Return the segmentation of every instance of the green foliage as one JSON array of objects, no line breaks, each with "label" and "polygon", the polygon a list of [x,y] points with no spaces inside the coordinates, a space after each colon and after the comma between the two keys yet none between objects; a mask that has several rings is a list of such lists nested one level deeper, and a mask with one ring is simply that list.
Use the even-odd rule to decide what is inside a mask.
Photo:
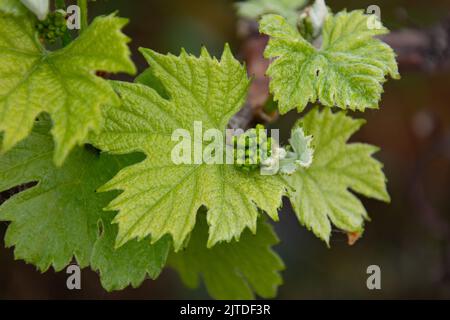
[{"label": "green foliage", "polygon": [[120,100],[107,82],[93,75],[96,70],[135,73],[135,68],[129,57],[128,38],[119,31],[127,23],[126,19],[118,18],[113,15],[96,18],[86,31],[72,43],[64,48],[53,52],[48,52],[38,40],[32,19],[18,18],[0,13],[0,58],[2,62],[0,66],[0,132],[4,130],[3,139],[3,152],[7,151],[29,134],[36,116],[44,111],[50,113],[54,124],[52,131],[56,145],[54,159],[56,164],[61,165],[72,148],[77,144],[83,143],[89,130],[99,130],[101,122],[101,104],[120,104]]},{"label": "green foliage", "polygon": [[80,267],[87,267],[92,262],[93,268],[100,271],[104,287],[109,290],[123,288],[129,284],[137,286],[143,281],[147,272],[154,279],[163,267],[170,245],[169,239],[163,239],[152,246],[149,239],[139,242],[133,240],[119,250],[114,250],[114,240],[117,235],[116,227],[109,224],[113,213],[103,211],[103,207],[115,196],[111,193],[97,193],[96,189],[111,178],[119,169],[141,158],[136,156],[118,157],[107,155],[99,155],[78,146],[60,169],[53,164],[52,157],[54,145],[50,133],[50,121],[41,119],[37,122],[33,131],[27,138],[5,155],[0,157],[0,192],[16,186],[37,181],[37,185],[15,195],[0,206],[0,220],[11,222],[7,230],[5,241],[7,247],[15,246],[14,253],[16,259],[21,259],[36,266],[43,272],[52,267],[57,271],[62,270],[75,258]]},{"label": "green foliage", "polygon": [[395,78],[399,78],[395,55],[392,49],[374,36],[386,34],[388,30],[383,27],[376,29],[369,29],[368,20],[370,16],[364,15],[362,11],[353,11],[349,13],[344,11],[333,16],[329,15],[323,28],[321,49],[317,49],[303,38],[298,31],[287,22],[285,18],[278,15],[265,15],[260,22],[260,31],[270,36],[270,40],[265,52],[266,58],[275,58],[266,73],[271,77],[270,89],[279,105],[280,112],[285,113],[294,108],[301,111],[306,107],[307,103],[319,101],[324,106],[363,111],[367,108],[377,108],[383,89],[382,85],[387,74]]},{"label": "green foliage", "polygon": [[285,268],[281,260],[270,248],[279,242],[271,226],[262,219],[258,222],[258,231],[256,235],[251,234],[248,230],[243,233],[239,242],[221,243],[208,250],[206,246],[208,235],[208,227],[204,214],[199,214],[197,224],[186,249],[172,255],[169,260],[169,265],[176,269],[187,286],[194,288],[198,286],[201,277],[204,281],[209,294],[216,299],[254,299],[253,291],[263,298],[271,298],[275,296],[278,287],[282,282],[280,271]]},{"label": "green foliage", "polygon": [[103,215],[100,234],[92,249],[91,264],[92,269],[99,271],[103,287],[109,291],[123,289],[131,284],[135,288],[140,286],[147,276],[155,280],[160,274],[165,265],[168,254],[171,247],[171,242],[169,237],[165,237],[151,245],[149,238],[139,241],[131,241],[120,248],[115,248],[115,241],[117,234],[117,226],[112,224],[112,216],[107,218],[104,213]]},{"label": "green foliage", "polygon": [[[134,83],[107,81],[96,76],[97,71],[135,73],[127,44],[129,40],[121,31],[127,20],[112,15],[96,17],[88,28],[87,7],[81,5],[83,28],[76,40],[65,39],[63,48],[50,52],[43,43],[58,39],[66,28],[60,14],[49,13],[48,20],[38,21],[19,0],[0,0],[0,140],[2,144],[0,159],[0,192],[24,185],[26,190],[16,194],[0,205],[0,220],[9,222],[5,238],[6,247],[14,247],[15,258],[31,263],[43,272],[52,267],[58,272],[74,260],[82,267],[90,267],[99,273],[102,285],[109,291],[138,286],[147,278],[156,279],[168,261],[189,287],[197,287],[202,278],[211,297],[219,299],[275,298],[284,265],[271,248],[279,242],[263,212],[276,221],[283,196],[288,196],[301,223],[329,244],[332,224],[349,233],[361,233],[368,215],[361,202],[352,192],[383,201],[389,201],[382,164],[371,156],[379,149],[370,145],[348,142],[349,137],[364,123],[339,112],[312,110],[293,127],[288,147],[271,146],[275,143],[264,134],[269,159],[251,153],[249,140],[234,141],[243,148],[245,162],[241,165],[210,163],[203,160],[226,162],[224,152],[208,149],[212,140],[225,146],[226,139],[213,137],[210,141],[196,140],[195,124],[201,122],[203,133],[210,129],[225,130],[232,116],[240,110],[247,96],[249,81],[246,68],[234,58],[227,45],[219,61],[203,49],[199,58],[182,51],[179,56],[159,54],[149,49],[140,49],[151,66]],[[298,12],[306,4],[306,0],[251,0],[238,5],[240,16],[256,19],[267,13],[260,22],[261,32],[271,36],[264,55],[273,59],[267,73],[271,77],[270,88],[282,114],[296,107],[301,112],[308,103],[319,101],[323,106],[363,111],[378,106],[386,76],[399,77],[393,50],[375,37],[389,32],[386,28],[370,29],[368,22],[371,17],[357,11],[328,15],[324,1]],[[203,153],[200,161],[189,152],[188,161],[174,162],[172,156],[180,142],[173,139],[173,133],[181,128],[193,140],[188,143],[190,150]],[[297,29],[298,16],[307,24],[307,39],[322,39],[320,50],[303,38]],[[274,159],[280,159],[280,175],[262,175],[259,169],[272,169]],[[42,20],[45,12],[28,0],[28,6]],[[248,135],[257,135],[263,127],[247,130]]]},{"label": "green foliage", "polygon": [[361,202],[351,191],[356,192],[368,197],[388,202],[390,198],[386,190],[386,179],[382,171],[382,164],[371,157],[379,149],[370,145],[358,143],[346,144],[350,136],[362,126],[365,120],[355,120],[342,113],[332,113],[328,108],[321,112],[316,108],[310,112],[297,123],[296,127],[302,127],[306,132],[314,137],[314,160],[309,168],[298,170],[295,174],[285,177],[286,183],[290,186],[289,197],[300,222],[315,233],[318,237],[329,243],[332,223],[340,229],[349,232],[362,232],[364,221],[368,216]]},{"label": "green foliage", "polygon": [[[6,237],[6,246],[15,246],[15,256],[37,266],[41,271],[45,271],[52,265],[57,271],[64,268],[72,259],[74,254],[77,258],[78,263],[82,266],[88,265],[92,246],[96,239],[97,222],[102,212],[102,205],[111,195],[101,195],[86,202],[84,189],[94,192],[97,186],[95,180],[84,182],[84,176],[97,175],[100,181],[107,179],[112,174],[100,169],[105,165],[105,159],[94,161],[95,156],[81,149],[72,156],[59,171],[52,164],[51,157],[53,149],[52,137],[48,134],[49,122],[40,120],[36,125],[35,131],[15,148],[0,158],[0,182],[2,191],[19,185],[36,181],[38,185],[13,197],[0,207],[0,216],[2,220],[11,221]],[[92,162],[99,164],[93,167]]]},{"label": "green foliage", "polygon": [[142,238],[151,235],[154,242],[169,233],[173,238],[175,249],[179,250],[187,236],[193,229],[198,209],[202,206],[208,207],[207,217],[210,228],[208,247],[212,246],[218,242],[237,239],[247,226],[255,233],[259,208],[267,212],[272,219],[277,220],[277,210],[281,205],[281,197],[284,192],[283,182],[277,177],[260,175],[259,172],[244,173],[232,165],[199,163],[175,164],[170,157],[177,141],[172,141],[172,133],[178,129],[186,129],[194,138],[193,127],[195,121],[202,121],[203,131],[213,128],[224,130],[231,116],[237,112],[243,103],[247,93],[248,81],[245,68],[234,59],[227,45],[220,61],[212,58],[204,48],[199,58],[189,55],[183,51],[179,57],[171,55],[161,55],[146,49],[141,50],[170,96],[169,100],[163,98],[153,89],[144,85],[115,82],[114,87],[124,102],[121,107],[108,106],[103,109],[105,121],[102,132],[91,140],[97,147],[108,152],[119,154],[141,151],[147,155],[146,160],[123,170],[102,188],[103,191],[114,190],[124,190],[107,208],[120,211],[115,220],[119,225],[118,247],[134,238]]}]

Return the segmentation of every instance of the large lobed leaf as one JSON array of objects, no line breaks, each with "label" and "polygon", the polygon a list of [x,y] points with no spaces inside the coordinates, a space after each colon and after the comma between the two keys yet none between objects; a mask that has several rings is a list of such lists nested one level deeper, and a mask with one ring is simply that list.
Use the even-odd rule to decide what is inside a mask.
[{"label": "large lobed leaf", "polygon": [[208,293],[216,299],[254,299],[254,292],[261,297],[270,298],[276,296],[277,288],[282,282],[280,271],[284,269],[283,263],[271,248],[278,240],[271,226],[260,218],[257,235],[253,235],[247,230],[243,233],[239,242],[221,243],[210,249],[206,247],[208,236],[208,226],[203,214],[199,214],[198,222],[190,239],[186,249],[169,257],[169,265],[178,271],[186,285],[193,288],[198,286],[200,277],[204,280]]},{"label": "large lobed leaf", "polygon": [[55,143],[54,159],[56,164],[61,165],[74,145],[84,142],[89,130],[99,130],[101,115],[100,107],[104,104],[120,104],[119,100],[107,81],[95,76],[95,71],[120,72],[135,73],[135,68],[129,57],[130,52],[127,46],[128,38],[119,30],[127,23],[126,19],[118,18],[113,15],[96,18],[80,37],[64,48],[53,52],[47,51],[39,41],[34,26],[33,19],[0,13],[0,58],[2,62],[0,66],[0,130],[3,134],[2,152],[6,152],[29,134],[37,115],[45,111],[51,115],[54,125],[52,131]]},{"label": "large lobed leaf", "polygon": [[150,235],[155,242],[167,233],[173,237],[175,249],[179,250],[194,226],[198,209],[204,205],[208,209],[207,220],[210,227],[208,244],[209,248],[220,241],[230,241],[238,237],[247,226],[256,233],[259,208],[267,212],[273,219],[277,219],[277,210],[280,206],[284,188],[283,182],[276,176],[263,176],[258,172],[246,174],[232,165],[186,164],[175,165],[171,158],[171,152],[176,143],[171,138],[173,131],[180,128],[188,130],[193,138],[194,121],[202,121],[203,131],[212,128],[224,131],[231,116],[239,110],[245,99],[249,83],[245,69],[232,55],[227,45],[220,61],[212,58],[204,48],[199,58],[189,55],[183,51],[180,56],[162,55],[146,49],[142,51],[170,98],[165,100],[153,89],[143,84],[113,83],[123,102],[121,107],[108,106],[103,109],[105,121],[101,134],[92,138],[92,142],[102,150],[118,154],[142,151],[148,157],[142,162],[124,169],[101,189],[105,190],[123,190],[122,194],[112,201],[108,209],[121,211],[114,220],[119,226],[118,247],[133,238],[142,238]]},{"label": "large lobed leaf", "polygon": [[34,265],[43,272],[52,266],[56,271],[62,270],[71,262],[74,256],[81,267],[87,267],[91,262],[93,269],[100,271],[103,286],[108,290],[121,289],[130,284],[137,286],[144,280],[147,274],[152,278],[156,278],[164,265],[171,244],[169,239],[163,239],[152,246],[149,239],[140,242],[131,241],[118,250],[114,250],[114,241],[117,234],[117,226],[109,224],[114,213],[103,211],[103,207],[115,196],[111,193],[97,193],[96,189],[111,178],[118,170],[139,160],[136,156],[121,156],[99,155],[78,146],[60,169],[54,166],[52,158],[54,144],[49,133],[50,125],[49,120],[39,120],[31,134],[5,155],[0,156],[0,192],[25,183],[37,182],[36,186],[15,195],[0,206],[0,220],[10,222],[5,238],[6,247],[15,247],[14,254],[16,259],[22,259]]},{"label": "large lobed leaf", "polygon": [[360,128],[365,120],[355,120],[341,112],[333,113],[328,108],[321,112],[316,108],[299,121],[296,126],[300,126],[309,134],[313,135],[314,153],[314,160],[309,168],[300,168],[293,175],[284,177],[290,188],[289,197],[300,222],[322,239],[328,243],[331,231],[331,223],[344,231],[361,233],[363,230],[364,220],[368,218],[367,212],[361,202],[351,191],[356,192],[365,196],[388,202],[390,198],[386,190],[386,179],[382,171],[382,164],[371,156],[379,149],[370,145],[358,143],[346,144],[350,136]]},{"label": "large lobed leaf", "polygon": [[383,89],[382,85],[386,80],[388,74],[394,78],[399,78],[398,70],[394,52],[388,45],[373,36],[389,33],[385,27],[371,28],[369,21],[373,16],[366,15],[361,11],[343,12],[334,15],[329,15],[323,28],[321,49],[317,49],[303,38],[298,31],[279,15],[265,15],[260,22],[260,31],[270,36],[270,40],[265,52],[265,57],[274,59],[266,73],[271,77],[270,89],[278,103],[280,112],[285,113],[294,108],[302,111],[308,103],[319,101],[324,106],[363,111],[367,108],[377,108]]},{"label": "large lobed leaf", "polygon": [[[118,227],[111,223],[114,213],[101,210],[115,195],[111,193],[96,193],[96,189],[124,167],[142,159],[139,155],[115,156],[99,154],[92,148],[75,148],[62,167],[57,169],[52,161],[53,141],[49,132],[51,123],[46,119],[40,119],[29,136],[5,155],[0,156],[0,192],[25,183],[37,182],[36,186],[15,195],[0,206],[0,221],[10,221],[5,238],[6,247],[14,247],[15,258],[24,260],[34,265],[43,272],[52,266],[57,272],[71,263],[74,256],[81,267],[89,266],[99,272],[102,286],[109,291],[122,289],[129,285],[137,288],[146,277],[157,278],[165,265],[171,246],[170,237],[166,236],[151,246],[149,237],[141,241],[131,240],[119,248],[114,247]],[[210,250],[206,248],[208,229],[203,213],[199,218],[200,222],[191,235],[187,249],[173,256],[173,265],[189,285],[193,286],[198,273],[202,273],[212,296],[216,298],[253,298],[253,291],[264,297],[273,297],[282,281],[279,271],[283,269],[283,263],[271,249],[278,241],[269,224],[259,221],[257,236],[246,231],[239,241],[218,245]],[[205,260],[196,260],[197,253]]]}]

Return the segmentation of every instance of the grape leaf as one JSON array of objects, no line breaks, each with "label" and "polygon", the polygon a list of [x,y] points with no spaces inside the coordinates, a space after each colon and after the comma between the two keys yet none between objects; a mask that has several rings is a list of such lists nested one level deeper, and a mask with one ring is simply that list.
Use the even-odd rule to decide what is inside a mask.
[{"label": "grape leaf", "polygon": [[350,190],[368,197],[387,202],[391,201],[386,189],[386,179],[382,171],[382,164],[371,157],[379,149],[375,146],[358,143],[346,144],[348,138],[363,125],[364,120],[355,120],[341,112],[333,113],[328,108],[321,112],[316,108],[299,121],[296,126],[301,127],[309,134],[313,135],[314,153],[314,160],[309,168],[299,168],[293,175],[283,177],[290,188],[288,194],[297,216],[301,223],[311,230],[320,238],[329,243],[331,228],[331,222],[340,229],[349,232],[363,232],[364,219],[368,218],[367,212],[361,202]]},{"label": "grape leaf", "polygon": [[114,221],[119,224],[117,247],[134,238],[143,238],[151,233],[152,241],[156,241],[166,234],[173,236],[175,250],[179,250],[187,236],[193,230],[197,210],[203,205],[208,208],[207,220],[210,227],[209,248],[220,241],[228,241],[239,236],[247,226],[255,233],[259,207],[275,220],[278,219],[277,210],[281,205],[281,198],[285,191],[284,184],[277,176],[261,176],[259,172],[244,173],[232,165],[206,164],[174,164],[171,157],[172,150],[178,142],[172,141],[171,136],[175,129],[185,129],[193,136],[194,121],[202,121],[203,132],[213,128],[224,131],[231,116],[239,110],[245,99],[249,83],[245,69],[232,55],[227,45],[220,61],[212,58],[204,48],[199,59],[183,51],[179,57],[172,55],[162,55],[147,49],[141,50],[169,95],[171,99],[164,99],[153,89],[145,85],[115,82],[114,86],[124,102],[121,107],[109,106],[103,108],[105,122],[101,133],[90,140],[102,150],[118,154],[140,151],[148,156],[142,163],[124,169],[100,190],[123,190],[122,194],[112,201],[107,209],[120,211]]},{"label": "grape leaf", "polygon": [[171,247],[171,242],[169,237],[164,237],[151,246],[150,239],[146,239],[141,241],[134,240],[115,250],[115,239],[117,235],[117,226],[110,223],[113,219],[108,219],[103,216],[102,233],[96,242],[93,248],[91,260],[91,266],[93,270],[98,270],[100,274],[102,286],[109,291],[123,289],[130,284],[134,287],[138,287],[145,279],[147,275],[152,279],[156,279],[164,268],[169,251]]},{"label": "grape leaf", "polygon": [[306,4],[307,0],[249,0],[245,1],[236,3],[237,12],[239,16],[250,19],[258,19],[265,14],[278,14],[284,17],[295,27],[297,21],[298,15],[297,10],[301,8]]},{"label": "grape leaf", "polygon": [[52,156],[54,143],[50,134],[50,121],[41,119],[36,124],[31,134],[5,155],[0,156],[0,191],[6,190],[15,186],[31,182],[39,182],[36,186],[15,195],[0,206],[0,220],[11,222],[7,230],[5,241],[7,247],[15,246],[14,254],[16,259],[22,259],[35,265],[44,273],[51,265],[57,271],[61,270],[69,264],[74,256],[81,267],[86,267],[92,259],[92,265],[95,270],[99,270],[103,286],[108,290],[121,289],[130,283],[134,286],[141,284],[147,272],[153,279],[159,274],[165,262],[170,246],[168,239],[163,239],[152,246],[149,239],[139,242],[133,240],[115,252],[114,247],[114,240],[117,235],[116,225],[110,225],[112,213],[106,213],[101,209],[115,197],[113,193],[95,193],[96,189],[111,178],[120,168],[143,159],[135,155],[121,156],[98,155],[79,146],[75,149],[61,168],[56,168],[52,160]]},{"label": "grape leaf", "polygon": [[113,174],[114,170],[109,172],[103,169],[106,163],[104,157],[99,161],[93,161],[94,156],[86,152],[75,152],[60,170],[54,168],[51,158],[53,151],[53,144],[51,136],[47,132],[49,125],[48,121],[44,124],[40,120],[36,125],[36,130],[25,140],[0,158],[0,190],[6,190],[18,185],[38,181],[38,185],[16,195],[4,203],[0,208],[0,219],[12,222],[7,231],[5,239],[7,247],[15,246],[15,257],[37,266],[42,271],[46,271],[51,265],[58,271],[65,267],[75,255],[79,264],[83,267],[89,265],[90,251],[96,239],[97,224],[102,210],[102,203],[111,199],[111,195],[105,194],[93,198],[87,203],[86,194],[95,191],[97,181],[86,179],[92,175],[97,176],[100,182],[105,181]]},{"label": "grape leaf", "polygon": [[285,113],[296,107],[300,113],[309,102],[315,103],[318,99],[324,106],[363,111],[367,108],[377,108],[383,89],[382,85],[386,80],[386,74],[398,80],[399,75],[394,53],[392,49],[374,36],[389,33],[385,27],[369,28],[369,20],[372,16],[366,15],[361,11],[353,11],[348,13],[344,11],[335,15],[329,15],[324,25],[322,34],[323,38],[321,49],[317,49],[303,38],[298,31],[287,22],[283,17],[276,15],[265,15],[260,22],[260,32],[269,35],[270,39],[265,51],[265,57],[274,59],[266,72],[271,78],[270,89],[279,105],[280,112]]},{"label": "grape leaf", "polygon": [[129,57],[130,53],[127,45],[128,39],[120,30],[128,21],[111,15],[96,18],[80,37],[64,48],[53,52],[47,51],[38,40],[32,20],[0,13],[0,58],[3,62],[0,66],[0,132],[3,131],[3,152],[7,151],[29,134],[36,116],[44,111],[50,113],[54,124],[52,131],[56,143],[55,147],[54,162],[60,166],[72,148],[77,144],[82,143],[91,129],[98,130],[101,122],[100,106],[105,103],[114,104],[120,102],[108,82],[94,75],[95,70],[135,73],[135,68]]},{"label": "grape leaf", "polygon": [[271,247],[279,242],[271,226],[262,219],[258,222],[258,231],[255,236],[247,230],[243,233],[239,242],[221,243],[210,249],[206,247],[208,235],[208,226],[203,214],[199,214],[198,222],[191,236],[186,249],[174,254],[169,257],[168,265],[173,267],[180,275],[184,283],[189,287],[194,288],[199,285],[200,276],[204,281],[208,292],[214,299],[254,299],[254,292],[264,298],[271,298],[276,296],[278,286],[282,284],[280,271],[284,269],[284,264]]}]

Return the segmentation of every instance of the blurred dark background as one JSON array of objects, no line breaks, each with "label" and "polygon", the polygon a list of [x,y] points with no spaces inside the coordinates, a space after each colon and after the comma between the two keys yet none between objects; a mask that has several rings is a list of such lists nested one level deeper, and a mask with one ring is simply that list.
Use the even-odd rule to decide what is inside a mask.
[{"label": "blurred dark background", "polygon": [[[366,118],[369,123],[352,139],[378,145],[381,149],[377,156],[385,165],[385,172],[389,180],[388,187],[393,201],[389,205],[365,199],[364,203],[372,219],[367,225],[364,237],[352,246],[348,246],[346,235],[335,231],[329,248],[300,225],[287,202],[280,214],[281,220],[276,226],[281,242],[276,248],[287,266],[283,274],[285,284],[280,287],[278,299],[336,298],[355,299],[398,299],[420,298],[429,299],[450,298],[450,70],[442,57],[429,52],[426,48],[419,53],[412,52],[408,58],[409,64],[401,65],[402,81],[388,80],[379,110],[366,112],[357,116]],[[181,46],[191,53],[198,53],[202,44],[218,56],[228,41],[236,54],[242,52],[245,40],[237,36],[237,17],[231,0],[171,0],[151,1],[99,0],[91,4],[90,16],[119,10],[120,15],[131,19],[125,31],[133,40],[131,45],[139,70],[143,71],[147,65],[137,52],[139,46],[148,47],[163,53],[179,53]],[[108,293],[101,288],[97,274],[87,270],[83,270],[82,291],[68,291],[65,284],[67,275],[63,272],[56,274],[53,270],[41,275],[35,268],[20,261],[14,261],[12,249],[4,249],[3,239],[0,248],[0,298],[15,299],[35,298],[44,299],[51,298],[70,299],[135,298],[186,299],[209,298],[204,289],[186,290],[173,270],[165,270],[157,281],[147,281],[138,289],[127,289],[120,292]],[[380,6],[383,22],[392,30],[427,30],[421,36],[433,36],[433,32],[445,32],[450,14],[450,0],[428,0],[342,1],[327,1],[334,12],[343,9],[363,9],[374,4]],[[369,291],[366,286],[366,267],[373,264],[380,265],[382,274],[382,290]],[[273,123],[286,135],[299,114],[293,112]],[[401,33],[395,41],[401,48],[403,40],[408,41],[409,33]],[[3,222],[0,226],[0,236],[2,240],[7,225]]]}]

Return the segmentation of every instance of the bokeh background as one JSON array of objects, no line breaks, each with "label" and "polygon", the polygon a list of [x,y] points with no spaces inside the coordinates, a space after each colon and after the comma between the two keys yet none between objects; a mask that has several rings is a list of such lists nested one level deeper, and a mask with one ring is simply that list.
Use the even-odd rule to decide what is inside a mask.
[{"label": "bokeh background", "polygon": [[[411,56],[413,66],[401,65],[402,80],[387,82],[379,110],[356,115],[367,119],[369,123],[352,139],[378,145],[382,150],[375,156],[385,164],[385,172],[389,180],[388,187],[393,201],[389,205],[365,199],[364,203],[372,219],[367,225],[364,237],[353,246],[348,246],[346,235],[334,230],[330,249],[299,224],[287,201],[280,215],[281,221],[275,226],[281,242],[276,248],[287,266],[283,274],[285,284],[280,287],[278,299],[364,299],[410,299],[414,298],[433,299],[450,298],[450,71],[437,55],[428,54],[426,47],[417,57]],[[125,31],[133,39],[131,46],[140,72],[146,68],[145,62],[136,51],[139,46],[148,47],[163,53],[179,53],[181,46],[191,53],[198,53],[203,44],[215,55],[221,54],[224,43],[228,42],[236,53],[240,53],[246,42],[237,35],[238,18],[233,7],[233,1],[221,0],[108,0],[99,0],[91,4],[90,16],[117,11],[131,20]],[[209,298],[204,288],[193,290],[185,288],[175,272],[166,269],[157,281],[147,281],[138,289],[127,289],[120,292],[108,293],[101,288],[98,277],[94,272],[87,270],[82,271],[82,291],[70,291],[65,288],[66,273],[57,274],[52,270],[42,275],[35,268],[20,261],[14,261],[12,249],[4,249],[3,237],[7,224],[3,222],[0,226],[0,298],[13,299],[47,298],[70,299],[80,298],[89,299],[137,298],[142,299],[196,299]],[[388,0],[382,1],[338,0],[327,3],[335,11],[342,9],[362,9],[374,4],[380,6],[383,22],[394,31],[405,29],[431,30],[430,34],[444,30],[450,16],[450,0]],[[380,265],[382,273],[382,290],[369,291],[366,286],[366,267],[373,264]],[[285,140],[292,124],[299,116],[294,112],[276,121],[273,126],[281,128]]]}]

